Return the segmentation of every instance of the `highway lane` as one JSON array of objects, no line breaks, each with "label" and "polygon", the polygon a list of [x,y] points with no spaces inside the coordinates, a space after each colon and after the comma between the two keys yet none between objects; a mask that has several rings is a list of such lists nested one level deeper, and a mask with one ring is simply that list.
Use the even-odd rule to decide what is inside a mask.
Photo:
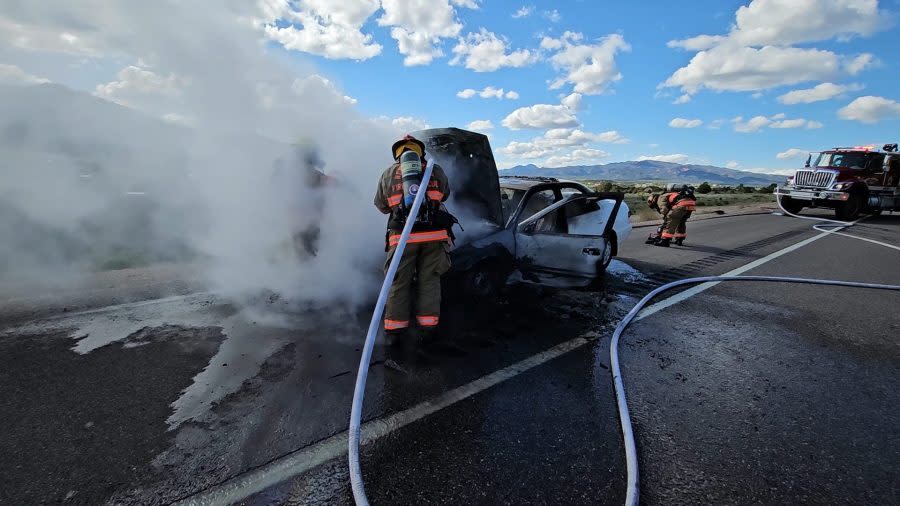
[{"label": "highway lane", "polygon": [[[14,385],[19,403],[2,393],[8,424],[42,428],[0,436],[0,443],[20,464],[4,476],[3,492],[18,502],[52,502],[64,499],[85,504],[112,500],[125,503],[165,503],[209,487],[340,432],[346,427],[355,361],[366,314],[345,315],[340,326],[326,318],[270,322],[213,298],[151,314],[143,334],[120,322],[145,319],[147,309],[112,314],[109,320],[119,320],[106,345],[83,355],[73,354],[71,332],[46,333],[13,331],[0,338],[6,384]],[[467,323],[448,330],[448,338],[414,357],[405,375],[383,367],[384,351],[378,348],[368,397],[366,418],[377,418],[402,410],[575,337],[599,330],[599,339],[563,357],[548,362],[389,434],[362,451],[372,497],[381,502],[442,502],[619,503],[625,478],[605,357],[607,332],[638,293],[670,277],[722,273],[816,234],[807,222],[772,216],[744,216],[691,223],[688,246],[667,249],[644,246],[641,228],[622,246],[621,257],[637,271],[617,264],[610,276],[608,295],[565,292],[544,296],[519,294],[514,301],[484,315],[461,311]],[[340,503],[349,500],[344,462],[339,458],[248,500],[252,503],[277,503],[293,496],[303,502]],[[183,407],[186,393],[217,398],[190,413],[197,413],[173,427],[171,402]],[[642,332],[627,353],[637,353],[632,362],[663,353],[653,332]],[[900,243],[889,215],[882,229],[863,231]],[[48,392],[37,409],[28,392],[40,388]],[[713,488],[721,494],[741,490],[720,479]],[[669,368],[650,360],[645,378]],[[177,327],[165,324],[167,311],[181,312]],[[104,420],[103,431],[90,432],[86,426],[96,419]],[[61,421],[76,409],[86,420]],[[873,254],[873,266],[891,261]],[[119,434],[114,441],[95,432]],[[78,399],[77,403],[59,403],[63,397]],[[783,258],[803,257],[805,249]],[[77,375],[85,380],[72,382],[66,375]],[[138,378],[137,363],[147,370]],[[47,372],[27,375],[25,369]],[[217,386],[228,392],[217,397]],[[210,383],[198,390],[198,380]],[[806,267],[818,271],[815,261]]]}]

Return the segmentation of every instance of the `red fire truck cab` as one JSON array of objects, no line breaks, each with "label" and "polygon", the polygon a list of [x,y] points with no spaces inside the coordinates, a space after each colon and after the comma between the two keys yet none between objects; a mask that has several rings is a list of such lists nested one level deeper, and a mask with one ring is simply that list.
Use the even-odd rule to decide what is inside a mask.
[{"label": "red fire truck cab", "polygon": [[834,209],[837,218],[843,220],[854,220],[862,213],[878,214],[884,211],[900,210],[900,155],[897,144],[887,144],[881,149],[871,146],[863,146],[840,148],[810,154],[803,169],[798,170],[775,192],[783,208],[790,213],[797,213],[806,207],[824,207]]}]

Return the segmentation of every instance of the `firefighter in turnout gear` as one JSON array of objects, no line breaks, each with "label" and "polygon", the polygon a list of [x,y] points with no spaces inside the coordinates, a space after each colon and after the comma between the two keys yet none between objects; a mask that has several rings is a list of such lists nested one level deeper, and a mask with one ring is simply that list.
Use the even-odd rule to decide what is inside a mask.
[{"label": "firefighter in turnout gear", "polygon": [[655,234],[651,234],[645,242],[647,244],[658,244],[662,239],[662,233],[666,230],[667,226],[669,209],[665,204],[671,192],[675,185],[671,184],[667,186],[666,191],[660,194],[651,194],[647,200],[648,207],[656,211],[662,215],[662,224],[656,229]]},{"label": "firefighter in turnout gear", "polygon": [[[401,154],[405,165],[408,159],[421,161],[419,168],[419,182],[428,162],[424,157],[425,144],[409,135],[392,145],[392,154],[395,162],[381,174],[374,200],[375,207],[384,214],[389,214],[386,239],[387,260],[385,266],[385,273],[393,257],[407,218],[416,220],[401,259],[385,308],[384,327],[388,344],[392,344],[415,323],[423,331],[434,331],[439,324],[441,300],[441,278],[450,268],[449,251],[452,239],[452,225],[457,221],[446,210],[442,204],[449,197],[450,189],[448,179],[442,168],[434,163],[424,202],[418,216],[408,216],[409,208],[418,189],[418,184],[410,181],[411,176],[401,165]],[[410,314],[414,308],[415,321]],[[407,153],[414,152],[418,158]]]},{"label": "firefighter in turnout gear", "polygon": [[676,245],[681,246],[686,238],[686,222],[690,217],[696,206],[696,200],[692,187],[686,185],[682,185],[679,190],[668,194],[664,202],[665,207],[669,208],[667,221],[665,231],[661,232],[661,240],[655,245],[665,247],[669,247],[673,239]]}]

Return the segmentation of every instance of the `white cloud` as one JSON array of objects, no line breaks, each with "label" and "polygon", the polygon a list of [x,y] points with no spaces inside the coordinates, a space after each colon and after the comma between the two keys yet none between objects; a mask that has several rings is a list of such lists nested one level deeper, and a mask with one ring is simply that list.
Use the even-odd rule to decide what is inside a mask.
[{"label": "white cloud", "polygon": [[814,129],[820,128],[823,126],[820,122],[799,118],[788,119],[784,113],[780,113],[768,117],[759,115],[745,121],[742,116],[735,117],[731,121],[733,125],[734,131],[744,133],[752,133],[760,131],[764,128],[787,129],[801,128]]},{"label": "white cloud", "polygon": [[669,122],[669,126],[673,128],[695,128],[700,126],[703,124],[703,120],[696,119],[674,118]]},{"label": "white cloud", "polygon": [[477,120],[468,124],[466,127],[467,130],[481,132],[495,128],[493,124],[490,120]]},{"label": "white cloud", "polygon": [[796,158],[808,155],[809,151],[796,148],[790,148],[790,149],[776,154],[776,158],[781,159],[789,159]]},{"label": "white cloud", "polygon": [[700,51],[712,48],[727,38],[723,36],[700,35],[689,39],[668,41],[667,46],[671,48],[678,48],[693,51]]},{"label": "white cloud", "polygon": [[26,72],[17,66],[9,64],[0,64],[0,83],[7,84],[41,84],[50,82],[48,79],[36,76]]},{"label": "white cloud", "polygon": [[599,163],[610,155],[606,151],[589,148],[584,148],[582,149],[575,149],[568,153],[554,156],[548,158],[543,162],[542,166],[549,167],[561,167],[575,165],[594,165]]},{"label": "white cloud", "polygon": [[502,122],[503,126],[513,130],[526,129],[539,129],[572,127],[578,125],[578,121],[573,111],[564,105],[537,104],[532,106],[519,108],[508,115]]},{"label": "white cloud", "polygon": [[740,163],[736,161],[733,160],[726,163],[725,167],[731,169],[736,169],[740,167]]},{"label": "white cloud", "polygon": [[559,39],[544,37],[541,42],[541,49],[558,51],[549,59],[553,67],[564,74],[551,83],[550,88],[557,89],[568,83],[574,85],[573,91],[589,95],[602,93],[610,83],[620,80],[622,76],[616,65],[615,59],[616,53],[630,51],[631,47],[620,34],[612,34],[600,39],[596,44],[582,44],[583,34],[566,31]]},{"label": "white cloud", "polygon": [[687,103],[691,101],[691,95],[687,94],[682,94],[676,99],[671,103],[678,105]]},{"label": "white cloud", "polygon": [[870,124],[878,123],[880,120],[896,118],[900,117],[900,102],[882,97],[878,96],[864,96],[856,99],[849,104],[838,111],[839,117],[848,120],[852,120]]},{"label": "white cloud", "polygon": [[849,61],[845,61],[844,66],[845,70],[850,74],[855,75],[871,67],[876,65],[877,61],[872,54],[864,53]]},{"label": "white cloud", "polygon": [[430,125],[425,120],[418,118],[406,116],[407,117],[398,117],[391,119],[391,123],[398,133],[407,133],[419,130],[430,128]]},{"label": "white cloud", "polygon": [[479,91],[469,88],[457,92],[456,96],[465,99],[471,98],[477,95],[482,98],[489,99],[487,98],[505,99],[503,98],[514,100],[519,98],[519,94],[513,90],[506,91],[502,88],[496,88],[492,86],[488,86]]},{"label": "white cloud", "polygon": [[[373,40],[373,36],[362,32],[362,25],[379,9],[379,0],[350,0],[339,2],[332,2],[325,0],[310,0],[293,4],[286,3],[268,6],[268,22],[263,29],[267,37],[288,49],[311,53],[331,59],[346,59],[363,60],[371,58],[381,53],[382,46]],[[274,21],[288,22],[287,26],[277,26]]]},{"label": "white cloud", "polygon": [[465,67],[478,72],[492,72],[504,67],[524,67],[537,61],[540,56],[536,53],[525,49],[509,52],[508,41],[481,27],[479,33],[468,33],[465,38],[459,39],[458,44],[453,48],[454,58],[450,61],[450,65],[458,65],[464,61]]},{"label": "white cloud", "polygon": [[818,85],[812,88],[795,90],[789,92],[778,97],[777,100],[784,104],[790,105],[802,103],[806,104],[811,103],[828,100],[839,96],[849,91],[858,91],[864,88],[860,84],[839,85],[827,82]]},{"label": "white cloud", "polygon": [[686,94],[694,94],[703,88],[719,91],[754,91],[804,82],[829,79],[839,73],[840,65],[840,57],[833,52],[814,49],[768,46],[759,49],[726,43],[696,54],[687,65],[679,69],[662,84],[666,87],[678,87]]},{"label": "white cloud", "polygon": [[647,156],[647,155],[638,157],[636,161],[656,161],[683,164],[687,163],[689,159],[688,155],[682,154],[669,154],[665,155],[657,155]]},{"label": "white cloud", "polygon": [[830,0],[826,2],[809,0],[754,0],[737,10],[734,23],[728,35],[702,35],[682,40],[669,41],[669,46],[698,52],[687,65],[679,69],[662,84],[667,87],[680,87],[685,93],[693,94],[703,88],[721,91],[754,91],[808,81],[819,81],[831,79],[842,71],[855,74],[874,64],[874,57],[868,53],[853,58],[818,49],[790,47],[797,44],[870,35],[889,26],[889,18],[884,11],[879,11],[877,0]]},{"label": "white cloud", "polygon": [[578,93],[573,93],[568,95],[561,100],[561,104],[571,109],[576,111],[581,110],[582,106],[582,100],[583,96]]},{"label": "white cloud", "polygon": [[144,110],[157,109],[160,102],[170,102],[175,97],[180,95],[186,83],[173,74],[166,76],[160,75],[151,70],[133,65],[120,69],[117,75],[117,80],[102,84],[98,84],[95,88],[94,95],[122,105]]},{"label": "white cloud", "polygon": [[543,16],[549,20],[554,23],[558,23],[562,17],[560,13],[559,13],[557,9],[555,9],[548,11],[544,11]]},{"label": "white cloud", "polygon": [[610,131],[598,133],[587,132],[580,129],[564,128],[556,128],[546,131],[544,135],[525,142],[514,141],[497,151],[504,155],[519,161],[528,161],[545,160],[539,164],[546,166],[560,166],[590,159],[598,159],[607,156],[607,152],[588,146],[595,143],[604,143],[623,144],[629,141],[616,131]]},{"label": "white cloud", "polygon": [[454,5],[469,8],[478,8],[474,1],[420,0],[413,2],[403,0],[381,0],[384,13],[377,23],[382,26],[392,26],[391,35],[398,43],[398,48],[401,54],[405,55],[404,65],[410,66],[430,64],[436,57],[444,56],[439,45],[442,39],[457,37],[462,29],[462,24],[457,20]]},{"label": "white cloud", "polygon": [[523,6],[515,12],[512,16],[514,18],[521,18],[530,16],[534,10],[534,6]]},{"label": "white cloud", "polygon": [[291,87],[296,94],[303,96],[312,97],[318,102],[322,100],[326,100],[343,102],[349,105],[355,105],[358,101],[354,98],[344,94],[328,79],[318,74],[314,74],[305,78],[295,80]]},{"label": "white cloud", "polygon": [[702,35],[683,40],[669,41],[669,47],[679,47],[684,49],[701,51],[720,44],[727,39],[745,46],[762,46],[773,45],[786,46],[799,43],[823,41],[838,38],[844,39],[854,36],[868,36],[888,27],[890,18],[885,11],[878,11],[878,0],[831,0],[827,1],[797,0],[752,0],[749,5],[740,7],[735,14],[735,23],[727,37],[715,35]]}]

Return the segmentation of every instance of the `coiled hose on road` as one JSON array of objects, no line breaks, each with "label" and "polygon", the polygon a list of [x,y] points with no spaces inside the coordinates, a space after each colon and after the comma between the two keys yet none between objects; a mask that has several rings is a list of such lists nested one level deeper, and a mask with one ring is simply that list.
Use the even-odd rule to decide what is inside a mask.
[{"label": "coiled hose on road", "polygon": [[[368,506],[369,503],[365,492],[359,457],[360,428],[365,389],[372,352],[379,328],[390,288],[394,279],[414,223],[415,219],[407,219],[385,276],[370,323],[367,336],[363,348],[355,386],[348,432],[348,459],[350,471],[351,487],[356,504],[360,506]],[[425,196],[433,169],[433,163],[428,163],[409,213],[410,218],[417,216]]]},{"label": "coiled hose on road", "polygon": [[[780,282],[900,291],[900,285],[892,285],[830,280],[771,276],[708,276],[680,280],[658,287],[639,301],[625,317],[615,330],[610,345],[610,368],[613,380],[622,431],[626,457],[627,484],[625,506],[637,506],[639,496],[639,474],[636,445],[618,357],[618,345],[622,334],[649,301],[662,293],[681,286],[710,282],[750,281],[763,282]],[[900,247],[871,239],[843,233],[837,231],[855,225],[859,220],[847,222],[823,218],[796,215],[785,210],[778,198],[778,205],[786,215],[801,219],[824,222],[813,226],[814,230],[860,240],[899,250]]]}]

